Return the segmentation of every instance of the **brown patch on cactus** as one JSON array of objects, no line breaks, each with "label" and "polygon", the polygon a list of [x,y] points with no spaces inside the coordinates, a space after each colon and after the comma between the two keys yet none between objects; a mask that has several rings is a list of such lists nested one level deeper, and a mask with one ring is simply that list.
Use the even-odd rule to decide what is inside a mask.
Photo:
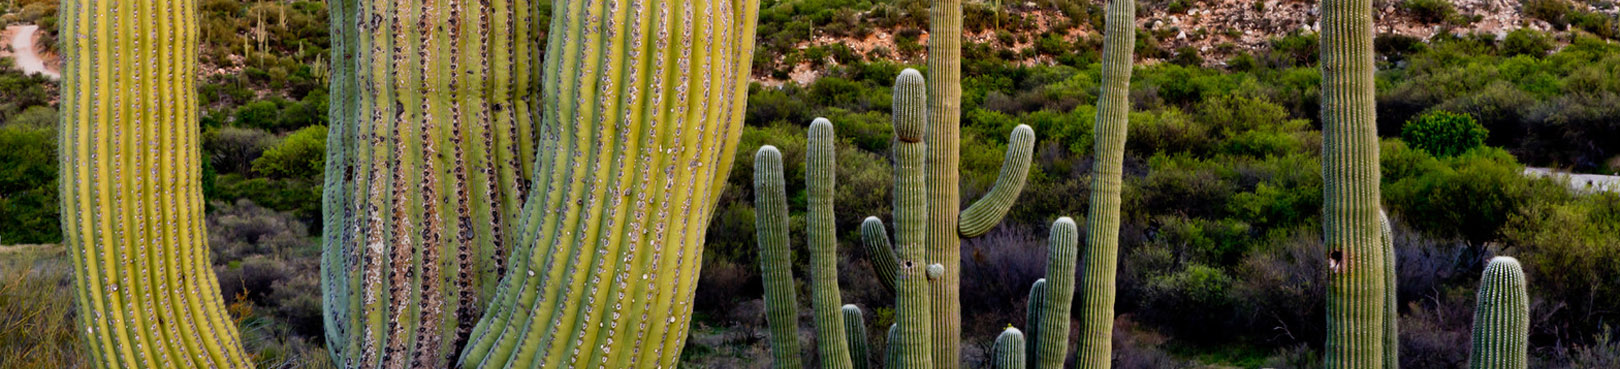
[{"label": "brown patch on cactus", "polygon": [[1342,250],[1332,250],[1329,255],[1328,260],[1329,267],[1332,272],[1337,273],[1342,272],[1345,268],[1344,256]]}]

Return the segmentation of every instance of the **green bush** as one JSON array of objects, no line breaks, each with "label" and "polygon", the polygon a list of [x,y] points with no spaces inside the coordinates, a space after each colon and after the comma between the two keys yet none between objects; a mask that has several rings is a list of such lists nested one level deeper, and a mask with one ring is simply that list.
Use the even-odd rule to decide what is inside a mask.
[{"label": "green bush", "polygon": [[59,242],[60,236],[57,176],[57,145],[56,130],[54,126],[38,126],[18,124],[8,124],[0,127],[0,164],[0,226],[0,243],[7,244],[46,243]]},{"label": "green bush", "polygon": [[321,125],[316,125],[303,128],[289,135],[278,144],[265,150],[261,156],[252,162],[254,171],[269,177],[280,178],[320,179],[324,170],[327,128]]},{"label": "green bush", "polygon": [[1541,32],[1527,28],[1520,28],[1509,33],[1505,38],[1501,45],[1502,53],[1507,56],[1524,55],[1537,56],[1541,56],[1545,55],[1553,49],[1553,43],[1551,37]]},{"label": "green bush", "polygon": [[1470,116],[1441,110],[1434,110],[1406,123],[1401,130],[1402,139],[1417,148],[1439,157],[1449,157],[1458,155],[1484,145],[1484,141],[1489,132]]},{"label": "green bush", "polygon": [[1449,0],[1404,0],[1401,4],[1402,9],[1408,12],[1421,21],[1428,23],[1435,23],[1444,21],[1453,16],[1457,12]]}]

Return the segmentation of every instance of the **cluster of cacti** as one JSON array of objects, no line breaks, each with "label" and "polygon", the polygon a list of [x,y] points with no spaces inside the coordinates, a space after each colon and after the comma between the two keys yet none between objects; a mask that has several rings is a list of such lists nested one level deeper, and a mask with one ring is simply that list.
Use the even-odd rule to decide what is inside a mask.
[{"label": "cluster of cacti", "polygon": [[1495,257],[1490,261],[1483,274],[1477,296],[1472,338],[1472,346],[1469,362],[1469,369],[1523,369],[1527,367],[1529,308],[1525,276],[1517,260],[1511,257]]},{"label": "cluster of cacti", "polygon": [[[1127,133],[1129,106],[1128,98],[1135,41],[1135,3],[1131,0],[1110,0],[1106,11],[1102,65],[1102,79],[1094,130],[1096,137],[1094,144],[1095,163],[1091,179],[1091,191],[1087,221],[1088,236],[1085,254],[1085,272],[1082,276],[1081,320],[1077,367],[1088,369],[1110,368],[1120,219],[1120,196],[1123,172],[1123,156]],[[1061,360],[1053,365],[1063,365]]]},{"label": "cluster of cacti", "polygon": [[[1035,352],[1037,358],[1033,360],[1034,369],[1062,369],[1067,355],[1069,338],[1070,305],[1073,298],[1076,260],[1079,256],[1077,251],[1078,231],[1075,223],[1069,217],[1061,217],[1053,224],[1050,234],[1046,272],[1044,282],[1045,290],[1040,299],[1039,320],[1029,323],[1031,327],[1037,327],[1035,341],[1039,343]],[[1088,319],[1112,319],[1111,314],[1107,316],[1082,316],[1083,320]]]},{"label": "cluster of cacti", "polygon": [[196,86],[198,43],[196,3],[192,1],[151,0],[118,2],[67,0],[61,5],[62,63],[59,172],[61,227],[72,260],[78,324],[89,345],[89,361],[99,368],[246,368],[254,366],[242,349],[236,325],[227,312],[208,256],[201,177]]},{"label": "cluster of cacti", "polygon": [[322,274],[328,347],[341,367],[447,367],[453,361],[487,304],[521,233],[518,218],[534,163],[538,78],[533,58],[535,45],[526,41],[537,32],[522,22],[536,8],[523,1],[497,1],[500,12],[479,13],[479,4],[463,1],[412,1],[398,3],[369,0],[344,0],[331,6],[333,45],[329,133],[323,193],[324,212]]}]

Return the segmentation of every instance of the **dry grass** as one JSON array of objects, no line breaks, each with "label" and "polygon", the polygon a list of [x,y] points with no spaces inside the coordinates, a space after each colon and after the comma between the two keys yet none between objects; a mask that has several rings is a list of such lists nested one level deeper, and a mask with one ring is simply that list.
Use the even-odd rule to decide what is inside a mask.
[{"label": "dry grass", "polygon": [[84,343],[76,328],[77,317],[72,288],[72,267],[65,255],[65,248],[55,245],[20,245],[0,248],[0,360],[8,368],[76,368],[88,366]]}]

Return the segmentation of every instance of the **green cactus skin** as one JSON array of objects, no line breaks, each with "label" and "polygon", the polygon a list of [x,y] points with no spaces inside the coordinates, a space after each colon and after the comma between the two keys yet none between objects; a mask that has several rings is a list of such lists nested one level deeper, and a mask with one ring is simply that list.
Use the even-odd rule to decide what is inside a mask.
[{"label": "green cactus skin", "polygon": [[757,240],[760,246],[761,274],[765,291],[766,315],[770,330],[773,369],[801,369],[798,335],[798,318],[797,295],[792,274],[792,258],[789,237],[789,220],[785,189],[781,154],[775,146],[765,145],[758,150],[755,156],[754,187],[755,196]]},{"label": "green cactus skin", "polygon": [[1372,11],[1370,0],[1324,0],[1321,4],[1321,43],[1323,147],[1324,215],[1324,239],[1328,268],[1327,338],[1324,347],[1325,367],[1329,369],[1360,369],[1381,367],[1384,361],[1386,298],[1386,284],[1378,218],[1380,196],[1379,149],[1375,120]]},{"label": "green cactus skin", "polygon": [[831,123],[826,118],[818,118],[813,121],[808,130],[805,173],[808,196],[807,205],[807,245],[811,254],[811,282],[812,308],[818,340],[817,349],[819,361],[823,369],[851,369],[851,356],[845,339],[843,318],[840,310],[842,303],[838,284],[836,228],[833,203],[836,178],[835,132]]},{"label": "green cactus skin", "polygon": [[1026,364],[1024,334],[1017,329],[1012,327],[1008,327],[997,337],[992,352],[992,369],[1024,369]]},{"label": "green cactus skin", "polygon": [[862,244],[871,264],[881,283],[890,292],[895,292],[895,283],[898,272],[898,264],[893,249],[890,244],[887,232],[881,220],[874,216],[868,216],[863,222],[861,228]]},{"label": "green cactus skin", "polygon": [[[336,363],[345,368],[389,367],[442,368],[450,366],[491,298],[519,236],[518,222],[536,152],[533,112],[538,111],[539,70],[532,67],[538,46],[527,41],[539,33],[526,21],[539,11],[528,2],[500,0],[490,2],[413,0],[407,1],[345,0],[333,3],[332,19],[372,19],[376,22],[334,21],[334,72],[323,199],[324,215],[322,271],[327,338]],[[480,14],[480,6],[494,10]]]},{"label": "green cactus skin", "polygon": [[195,85],[198,34],[196,2],[154,0],[118,2],[65,0],[60,7],[63,61],[60,101],[62,112],[58,130],[60,207],[64,240],[72,259],[78,322],[89,345],[90,360],[97,368],[251,368],[253,364],[242,349],[236,326],[227,315],[209,258],[204,228]]},{"label": "green cactus skin", "polygon": [[[1043,296],[1037,342],[1041,343],[1036,350],[1038,356],[1036,369],[1062,369],[1068,353],[1070,311],[1074,293],[1076,261],[1078,257],[1078,234],[1077,227],[1073,220],[1067,217],[1061,217],[1053,223],[1050,234],[1045,286],[1047,290]],[[1104,316],[1082,315],[1082,321],[1101,319],[1113,320],[1111,315]]]},{"label": "green cactus skin", "polygon": [[592,2],[560,0],[554,2],[543,72],[540,152],[532,194],[526,200],[519,225],[522,235],[509,268],[483,317],[474,328],[459,365],[463,367],[583,367],[612,368],[675,367],[684,345],[701,258],[702,241],[739,137],[758,6],[758,1],[647,1],[611,0]]},{"label": "green cactus skin", "polygon": [[1379,220],[1384,258],[1383,265],[1385,277],[1385,303],[1386,309],[1384,319],[1384,369],[1395,369],[1399,367],[1399,333],[1398,291],[1396,258],[1393,242],[1393,232],[1386,212],[1379,210]]},{"label": "green cactus skin", "polygon": [[898,368],[896,362],[899,356],[898,341],[897,335],[899,331],[898,324],[891,324],[886,335],[885,347],[885,357],[884,368]]},{"label": "green cactus skin", "polygon": [[1479,289],[1473,327],[1471,355],[1469,361],[1469,369],[1523,369],[1527,367],[1528,330],[1529,320],[1527,290],[1525,276],[1519,262],[1511,257],[1495,257],[1490,261],[1483,274]]},{"label": "green cactus skin", "polygon": [[1032,284],[1026,306],[1026,325],[1027,337],[1025,358],[1027,367],[1037,367],[1039,342],[1038,337],[1041,313],[1045,300],[1047,280],[1042,277]]},{"label": "green cactus skin", "polygon": [[1135,41],[1135,3],[1131,0],[1110,0],[1106,11],[1102,72],[1102,83],[1094,129],[1097,136],[1094,144],[1095,160],[1087,222],[1088,236],[1085,254],[1085,272],[1082,277],[1081,320],[1076,367],[1084,369],[1108,369],[1111,365],[1111,354],[1120,217],[1119,213],[1124,149],[1127,133],[1129,106],[1128,98]]},{"label": "green cactus skin", "polygon": [[893,92],[895,147],[894,213],[898,262],[896,320],[899,327],[896,342],[891,342],[888,349],[897,351],[894,369],[930,369],[934,367],[930,348],[933,341],[929,296],[930,283],[926,278],[925,242],[928,235],[929,199],[924,173],[929,149],[923,141],[924,124],[927,114],[924,79],[918,71],[907,68],[897,78]]},{"label": "green cactus skin", "polygon": [[861,309],[853,304],[846,304],[841,308],[845,330],[846,340],[849,344],[849,351],[854,369],[869,369],[869,348],[864,317]]},{"label": "green cactus skin", "polygon": [[1035,137],[1033,130],[1029,126],[1020,124],[1011,132],[1005,158],[996,182],[987,194],[962,211],[958,229],[959,236],[968,238],[980,236],[992,229],[1005,215],[1024,186],[1032,156]]}]

